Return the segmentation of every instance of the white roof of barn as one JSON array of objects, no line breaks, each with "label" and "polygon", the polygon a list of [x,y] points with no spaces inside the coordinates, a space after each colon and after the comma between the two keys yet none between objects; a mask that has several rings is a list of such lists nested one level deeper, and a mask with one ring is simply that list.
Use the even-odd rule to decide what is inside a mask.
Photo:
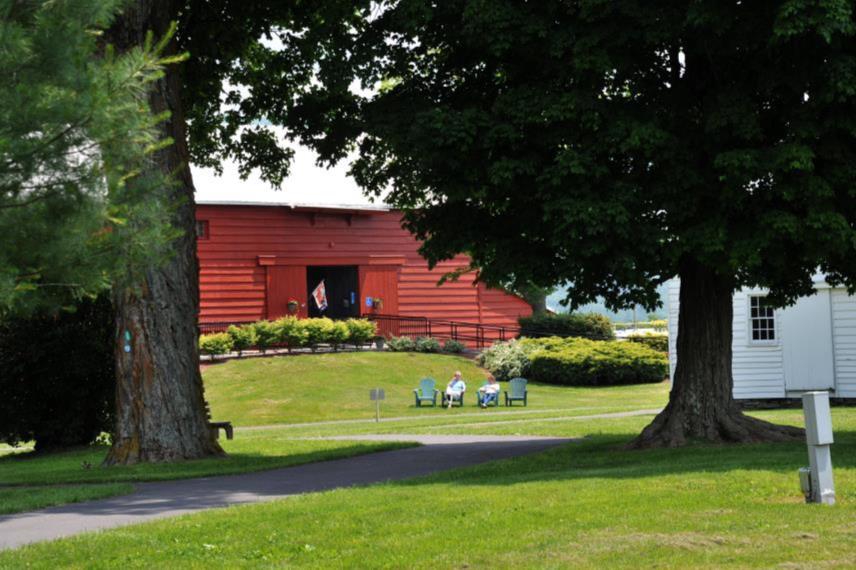
[{"label": "white roof of barn", "polygon": [[222,164],[223,175],[217,175],[212,169],[193,167],[192,171],[195,188],[196,202],[200,204],[303,207],[371,211],[386,211],[390,209],[381,201],[372,202],[362,192],[360,188],[348,174],[350,160],[346,160],[331,168],[316,165],[317,155],[305,147],[293,145],[295,153],[289,174],[278,190],[260,178],[256,172],[251,172],[245,181],[241,178],[237,165],[229,160]]},{"label": "white roof of barn", "polygon": [[281,207],[295,209],[329,210],[334,211],[366,211],[385,212],[393,210],[385,204],[348,204],[326,203],[322,202],[316,203],[283,202],[279,201],[257,201],[235,200],[217,200],[197,199],[195,204],[202,205],[235,206],[248,206]]}]

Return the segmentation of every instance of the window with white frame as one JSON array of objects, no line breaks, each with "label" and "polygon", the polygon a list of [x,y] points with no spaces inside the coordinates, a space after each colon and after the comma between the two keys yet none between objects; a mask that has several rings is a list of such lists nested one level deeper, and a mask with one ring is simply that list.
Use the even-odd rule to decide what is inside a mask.
[{"label": "window with white frame", "polygon": [[774,308],[767,300],[765,296],[750,296],[750,332],[752,342],[768,342],[776,340],[775,319]]}]

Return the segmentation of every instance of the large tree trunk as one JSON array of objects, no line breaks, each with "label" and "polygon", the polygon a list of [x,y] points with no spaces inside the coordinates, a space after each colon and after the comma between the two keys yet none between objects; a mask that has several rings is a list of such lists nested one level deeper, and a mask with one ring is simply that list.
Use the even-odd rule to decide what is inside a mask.
[{"label": "large tree trunk", "polygon": [[732,354],[733,280],[720,276],[694,261],[688,261],[681,266],[680,305],[677,344],[677,365],[668,405],[630,445],[637,448],[682,446],[692,440],[701,440],[713,442],[751,442],[796,440],[803,437],[803,430],[787,426],[779,426],[744,415],[733,399]]},{"label": "large tree trunk", "polygon": [[532,307],[533,315],[543,315],[547,313],[547,307],[546,302],[548,294],[546,289],[531,284],[521,288],[520,293],[524,300]]},{"label": "large tree trunk", "polygon": [[[167,263],[146,270],[144,282],[132,287],[114,287],[114,299],[116,314],[116,420],[113,445],[105,461],[107,465],[192,459],[224,454],[209,429],[198,358],[197,320],[198,300],[198,265],[196,255],[193,184],[189,168],[178,71],[173,65],[156,85],[151,97],[153,112],[172,111],[171,119],[164,124],[164,135],[173,137],[175,143],[155,155],[149,167],[175,178],[175,183],[164,188],[162,194],[156,197],[175,207],[171,223],[185,233],[174,242],[174,254]],[[172,1],[134,0],[109,32],[110,40],[120,50],[141,44],[148,29],[161,38],[178,14]]]}]

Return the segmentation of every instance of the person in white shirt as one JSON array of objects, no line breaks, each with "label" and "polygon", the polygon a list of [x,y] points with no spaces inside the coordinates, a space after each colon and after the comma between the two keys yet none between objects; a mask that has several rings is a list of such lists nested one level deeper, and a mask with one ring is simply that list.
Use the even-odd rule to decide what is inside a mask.
[{"label": "person in white shirt", "polygon": [[500,391],[500,385],[492,374],[488,374],[487,378],[488,384],[478,389],[482,394],[481,403],[481,407],[484,408],[498,399],[498,395]]},{"label": "person in white shirt", "polygon": [[460,371],[456,371],[453,378],[449,382],[445,392],[448,403],[448,408],[451,408],[454,400],[461,398],[466,389],[466,385],[462,378],[462,374]]}]

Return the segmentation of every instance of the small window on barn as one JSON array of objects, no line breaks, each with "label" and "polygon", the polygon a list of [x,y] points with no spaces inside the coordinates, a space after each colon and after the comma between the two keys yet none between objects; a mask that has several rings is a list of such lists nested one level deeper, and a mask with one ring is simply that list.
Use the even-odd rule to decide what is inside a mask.
[{"label": "small window on barn", "polygon": [[198,220],[195,227],[196,229],[196,236],[198,240],[205,240],[209,238],[209,224],[207,220]]},{"label": "small window on barn", "polygon": [[776,341],[776,333],[774,308],[767,300],[765,296],[750,296],[750,325],[751,341],[755,343],[762,343]]}]

